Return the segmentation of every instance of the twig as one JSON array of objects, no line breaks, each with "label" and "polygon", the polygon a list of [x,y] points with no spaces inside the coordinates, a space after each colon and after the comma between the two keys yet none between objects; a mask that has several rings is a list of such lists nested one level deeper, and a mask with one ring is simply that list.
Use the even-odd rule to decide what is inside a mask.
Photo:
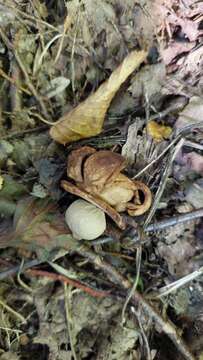
[{"label": "twig", "polygon": [[[145,233],[154,232],[162,230],[172,226],[190,221],[192,221],[200,218],[203,217],[203,208],[199,208],[201,209],[196,210],[183,214],[171,217],[158,222],[149,224],[144,230]],[[100,239],[92,241],[90,245],[95,245],[104,244],[109,242],[113,242],[115,241],[113,238],[109,237],[105,237]],[[132,229],[133,233],[133,237],[132,235],[131,240],[133,242],[138,242],[139,238],[138,234],[136,229]],[[145,239],[140,241],[142,242],[140,243],[145,243],[148,241]]]},{"label": "twig", "polygon": [[135,179],[139,177],[155,163],[159,160],[168,152],[170,148],[176,144],[178,139],[176,137],[156,158],[152,161],[140,171],[132,178]]},{"label": "twig", "polygon": [[176,156],[177,152],[179,151],[182,146],[184,142],[184,139],[180,139],[179,143],[176,145],[175,150],[173,148],[170,152],[168,160],[162,177],[157,191],[155,196],[154,201],[151,208],[149,213],[146,219],[144,224],[144,228],[146,227],[151,220],[154,215],[157,208],[162,195],[164,191],[167,180],[170,173],[173,161]]},{"label": "twig", "polygon": [[54,64],[56,64],[59,58],[62,51],[64,40],[66,32],[70,26],[71,24],[70,17],[71,16],[67,15],[64,22],[63,27],[63,31],[61,40],[60,40],[58,49],[54,62]]},{"label": "twig", "polygon": [[27,83],[27,85],[31,92],[39,103],[45,117],[48,118],[49,118],[49,116],[45,105],[44,102],[40,96],[41,95],[38,95],[37,91],[32,83],[25,67],[19,56],[18,52],[8,38],[1,27],[0,28],[0,35],[7,48],[13,52],[16,60],[24,76]]},{"label": "twig", "polygon": [[198,277],[203,274],[203,267],[200,267],[199,269],[185,276],[170,284],[163,287],[158,290],[158,295],[157,293],[150,295],[149,293],[149,297],[154,299],[155,298],[157,299],[167,295],[175,291],[181,287],[187,284],[191,281],[192,281]]},{"label": "twig", "polygon": [[44,126],[40,126],[36,127],[37,128],[23,130],[19,132],[14,132],[11,134],[4,136],[1,138],[2,140],[6,139],[10,139],[18,137],[21,137],[28,134],[32,134],[32,133],[44,131],[48,129],[48,126],[46,125],[42,125]]},{"label": "twig", "polygon": [[22,86],[18,85],[18,84],[14,78],[7,75],[3,70],[3,69],[0,68],[0,76],[1,76],[12,84],[16,86],[16,88],[17,88],[21,91],[25,92],[27,95],[31,95],[31,92]]},{"label": "twig", "polygon": [[14,13],[17,13],[22,16],[32,21],[34,21],[38,22],[47,27],[51,29],[52,31],[59,32],[59,29],[56,27],[50,24],[43,20],[37,18],[27,13],[16,8],[17,7],[12,5],[14,4],[10,3],[9,5],[7,2],[5,6],[5,1],[2,2],[0,2],[1,3],[6,7],[11,9]]},{"label": "twig", "polygon": [[20,314],[13,309],[8,305],[6,304],[0,299],[0,306],[2,306],[4,308],[10,313],[17,318],[22,322],[25,323],[26,321],[26,319]]},{"label": "twig", "polygon": [[30,110],[28,112],[29,116],[30,115],[37,118],[38,119],[44,123],[50,126],[52,126],[57,123],[57,121],[55,122],[51,122],[43,118],[41,115]]},{"label": "twig", "polygon": [[147,354],[147,360],[152,360],[150,349],[147,337],[145,333],[144,327],[143,327],[140,314],[140,310],[139,308],[137,312],[134,307],[131,307],[131,310],[134,315],[135,315],[139,325],[142,337],[146,348]]},{"label": "twig", "polygon": [[[135,179],[139,177],[149,168],[167,153],[171,147],[177,143],[180,140],[181,136],[186,134],[192,130],[194,128],[202,128],[203,126],[203,121],[199,121],[201,122],[195,123],[195,122],[182,128],[169,145],[158,155],[156,159],[155,159],[146,166],[137,174],[132,178]],[[193,118],[189,119],[192,120],[196,120]]]},{"label": "twig", "polygon": [[59,35],[56,35],[47,43],[42,52],[38,60],[37,65],[36,64],[33,70],[33,73],[36,74],[39,70],[42,64],[43,60],[43,59],[49,48],[55,41],[61,37],[62,37],[62,34],[57,34]]},{"label": "twig", "polygon": [[128,305],[135,291],[136,291],[140,276],[141,263],[142,253],[142,247],[140,244],[138,248],[137,247],[136,260],[136,275],[134,283],[128,295],[127,296],[124,304],[122,310],[121,321],[123,325],[125,322],[125,313]]},{"label": "twig", "polygon": [[10,269],[4,271],[0,273],[0,280],[2,280],[6,278],[11,276],[15,276],[20,270],[21,272],[21,273],[26,270],[35,266],[42,264],[44,261],[38,259],[34,259],[34,260],[29,261],[23,265],[23,267],[21,270],[21,265],[19,265],[15,266]]},{"label": "twig", "polygon": [[51,272],[40,270],[34,269],[30,269],[25,272],[31,276],[35,276],[46,277],[51,279],[55,281],[61,281],[62,283],[71,285],[82,290],[92,296],[100,298],[108,296],[110,294],[109,291],[104,291],[96,290],[84,284],[80,283],[80,282],[69,278],[63,275],[54,273],[49,273]]},{"label": "twig", "polygon": [[71,291],[71,287],[70,285],[67,289],[67,284],[64,283],[64,298],[65,306],[66,320],[68,328],[68,332],[69,336],[71,350],[74,360],[77,360],[77,358],[74,346],[72,328],[72,323],[70,307],[70,297],[72,296]]},{"label": "twig", "polygon": [[73,94],[75,95],[75,70],[74,59],[75,47],[77,36],[78,30],[78,26],[80,14],[80,9],[78,9],[76,21],[76,25],[75,32],[73,39],[73,42],[71,52],[71,78],[72,82],[71,80]]},{"label": "twig", "polygon": [[[184,342],[176,331],[175,329],[169,321],[163,319],[156,311],[147,301],[142,295],[135,291],[131,299],[131,301],[135,306],[140,305],[142,310],[161,327],[162,331],[165,332],[186,360],[195,360],[194,356],[191,353]],[[112,280],[124,290],[127,291],[131,289],[131,284],[128,280],[109,264],[105,261],[100,258],[92,251],[86,247],[82,246],[76,249],[77,253],[86,258],[96,266],[100,268],[102,271],[106,273],[108,277]]]}]

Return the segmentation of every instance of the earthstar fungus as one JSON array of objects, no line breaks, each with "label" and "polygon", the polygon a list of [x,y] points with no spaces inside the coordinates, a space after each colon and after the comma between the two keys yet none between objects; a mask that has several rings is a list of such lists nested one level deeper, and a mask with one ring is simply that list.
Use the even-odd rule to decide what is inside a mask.
[{"label": "earthstar fungus", "polygon": [[81,198],[95,205],[104,211],[121,229],[125,229],[126,225],[124,217],[119,213],[126,212],[131,216],[138,216],[143,214],[150,208],[152,199],[151,192],[149,188],[145,184],[140,181],[131,180],[121,172],[125,168],[126,164],[125,160],[121,155],[108,150],[103,150],[97,151],[93,147],[85,146],[71,152],[68,158],[67,175],[73,182],[64,180],[60,183],[66,191],[76,195]]}]

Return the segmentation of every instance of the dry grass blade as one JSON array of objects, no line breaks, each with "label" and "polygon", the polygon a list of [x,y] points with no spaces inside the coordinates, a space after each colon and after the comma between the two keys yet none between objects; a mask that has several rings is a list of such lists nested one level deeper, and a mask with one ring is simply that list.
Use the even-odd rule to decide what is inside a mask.
[{"label": "dry grass blade", "polygon": [[98,134],[101,132],[106,112],[115,94],[123,83],[134,70],[140,66],[147,56],[147,52],[143,51],[134,51],[128,55],[117,69],[111,74],[110,78],[101,85],[95,93],[91,95],[83,102],[71,111],[63,116],[50,130],[50,134],[53,139],[59,143],[64,144],[84,138],[90,137]]}]

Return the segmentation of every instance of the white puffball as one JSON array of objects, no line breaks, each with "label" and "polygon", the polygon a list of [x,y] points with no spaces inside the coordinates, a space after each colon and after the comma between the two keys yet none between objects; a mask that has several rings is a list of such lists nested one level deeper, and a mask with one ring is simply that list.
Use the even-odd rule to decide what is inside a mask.
[{"label": "white puffball", "polygon": [[65,213],[65,219],[67,224],[72,232],[74,237],[79,240],[83,239],[86,240],[91,240],[95,239],[101,235],[105,231],[106,227],[106,221],[105,214],[102,210],[88,202],[80,199],[73,202],[67,209]]}]

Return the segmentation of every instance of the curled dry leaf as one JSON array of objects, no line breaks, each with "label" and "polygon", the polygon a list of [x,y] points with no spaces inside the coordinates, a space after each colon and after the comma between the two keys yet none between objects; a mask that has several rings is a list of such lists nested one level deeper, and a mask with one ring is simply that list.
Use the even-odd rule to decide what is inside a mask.
[{"label": "curled dry leaf", "polygon": [[[105,211],[115,222],[123,230],[126,226],[124,218],[118,213],[120,212],[127,211],[130,216],[136,216],[141,215],[149,209],[152,199],[150,190],[146,185],[139,181],[135,181],[131,180],[121,172],[125,167],[126,163],[124,158],[119,154],[106,150],[97,151],[90,147],[85,146],[79,149],[72,151],[68,159],[67,176],[75,181],[75,185],[68,181],[62,181],[62,186],[65,190],[78,196],[94,204]],[[140,192],[142,195],[142,201],[140,197]]]},{"label": "curled dry leaf", "polygon": [[101,132],[106,112],[115,94],[123,83],[128,77],[145,59],[148,53],[142,50],[143,51],[134,51],[127,56],[121,64],[111,75],[108,80],[103,83],[94,94],[90,95],[87,99],[61,118],[55,125],[51,127],[50,132],[51,137],[56,141],[62,144],[64,144],[81,139],[97,135]]}]

